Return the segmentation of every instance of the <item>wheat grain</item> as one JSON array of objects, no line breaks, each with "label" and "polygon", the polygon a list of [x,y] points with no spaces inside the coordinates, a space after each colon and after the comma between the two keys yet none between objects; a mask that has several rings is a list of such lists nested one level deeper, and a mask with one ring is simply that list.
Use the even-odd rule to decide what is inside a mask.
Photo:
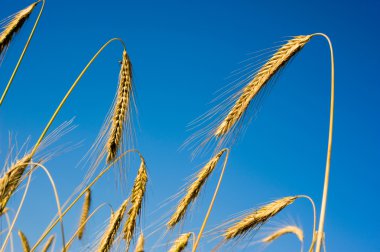
[{"label": "wheat grain", "polygon": [[170,252],[180,252],[184,250],[187,247],[189,239],[192,233],[184,233],[186,234],[182,234],[173,244],[169,251]]},{"label": "wheat grain", "polygon": [[295,234],[302,244],[304,236],[302,229],[296,226],[286,226],[274,231],[274,232],[263,239],[261,241],[265,243],[269,243],[286,234]]},{"label": "wheat grain", "polygon": [[144,236],[142,232],[141,232],[137,241],[135,249],[135,252],[144,252]]},{"label": "wheat grain", "polygon": [[174,213],[171,217],[167,224],[167,229],[172,229],[185,215],[188,207],[198,196],[200,192],[202,187],[206,182],[208,178],[213,171],[225,150],[222,150],[216,155],[197,173],[196,178],[193,183],[189,186],[187,188],[185,196],[181,199]]},{"label": "wheat grain", "polygon": [[23,250],[24,252],[28,252],[30,251],[30,247],[27,239],[24,233],[20,230],[19,229],[18,234],[19,236],[21,241]]},{"label": "wheat grain", "polygon": [[141,211],[147,183],[148,179],[145,162],[143,158],[141,158],[141,162],[140,167],[133,186],[131,196],[131,207],[128,212],[128,217],[123,230],[124,234],[124,239],[126,240],[127,250],[128,250],[131,241],[135,230],[136,221]]},{"label": "wheat grain", "polygon": [[91,190],[89,189],[87,189],[85,195],[84,203],[83,204],[81,216],[80,218],[78,234],[78,239],[80,240],[82,239],[85,227],[85,223],[88,216],[91,203]]},{"label": "wheat grain", "polygon": [[24,9],[13,15],[13,17],[0,34],[0,55],[3,53],[10,43],[12,39],[15,35],[21,28],[27,19],[28,19],[38,2],[37,2],[30,5]]},{"label": "wheat grain", "polygon": [[236,123],[240,120],[247,109],[251,101],[262,88],[265,84],[269,82],[274,75],[298,52],[302,49],[305,44],[310,40],[311,36],[307,35],[308,36],[297,36],[290,40],[284,45],[262,66],[253,79],[241,92],[241,94],[232,108],[224,119],[216,129],[214,135],[219,137],[228,133]]},{"label": "wheat grain", "polygon": [[109,138],[107,144],[107,161],[108,163],[112,162],[115,158],[117,154],[121,144],[123,135],[123,131],[125,124],[128,119],[128,113],[130,109],[130,98],[132,90],[132,84],[131,63],[127,54],[125,50],[123,52],[123,57],[119,76],[119,80],[117,96],[116,101],[114,108]]},{"label": "wheat grain", "polygon": [[118,210],[112,215],[110,224],[109,225],[102,238],[99,246],[97,250],[99,252],[106,252],[110,251],[113,242],[120,226],[129,201],[129,198],[122,203],[122,204]]},{"label": "wheat grain", "polygon": [[42,250],[40,251],[43,252],[48,252],[48,251],[50,248],[55,238],[55,237],[56,236],[52,235],[45,244]]},{"label": "wheat grain", "polygon": [[226,230],[223,235],[226,241],[235,238],[243,236],[252,230],[257,229],[267,221],[271,218],[277,214],[286,207],[294,202],[299,196],[288,196],[290,197],[285,197],[278,200],[272,202],[247,215]]}]

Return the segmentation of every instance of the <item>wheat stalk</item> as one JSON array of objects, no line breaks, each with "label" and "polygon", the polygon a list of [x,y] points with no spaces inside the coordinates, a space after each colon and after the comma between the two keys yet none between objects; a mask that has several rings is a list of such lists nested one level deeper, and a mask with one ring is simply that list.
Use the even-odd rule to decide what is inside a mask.
[{"label": "wheat stalk", "polygon": [[144,160],[141,156],[141,163],[132,189],[131,200],[132,205],[128,212],[128,218],[125,224],[123,232],[124,234],[124,239],[126,240],[127,250],[128,250],[131,241],[135,230],[136,221],[141,211],[142,207],[143,199],[145,194],[148,178],[146,169],[146,165]]},{"label": "wheat stalk", "polygon": [[135,252],[144,252],[144,241],[145,239],[143,233],[141,232],[137,241],[135,249]]},{"label": "wheat stalk", "polygon": [[225,240],[229,240],[235,238],[240,237],[248,233],[249,231],[260,228],[264,223],[277,214],[286,207],[294,202],[299,196],[288,196],[290,197],[285,197],[267,204],[242,218],[236,223],[227,229],[226,230],[223,235]]},{"label": "wheat stalk", "polygon": [[184,234],[183,234],[174,242],[172,246],[169,250],[169,252],[180,252],[184,250],[188,244],[189,239],[192,233],[186,233]]},{"label": "wheat stalk", "polygon": [[193,183],[189,186],[187,188],[185,196],[181,199],[174,213],[171,217],[167,224],[167,229],[172,229],[185,215],[188,207],[198,196],[200,192],[202,187],[205,183],[210,175],[213,171],[217,164],[220,158],[225,150],[222,150],[216,155],[197,173],[196,178]]},{"label": "wheat stalk", "polygon": [[116,102],[114,108],[113,116],[111,124],[111,128],[109,138],[107,144],[107,161],[108,163],[112,162],[115,158],[120,147],[122,141],[123,133],[123,129],[128,118],[129,106],[132,89],[132,82],[131,63],[127,54],[124,49],[122,60],[120,72],[119,77],[119,82],[117,95]]},{"label": "wheat stalk", "polygon": [[0,215],[2,214],[7,204],[7,203],[12,195],[18,187],[21,182],[22,176],[27,168],[28,164],[31,160],[31,156],[32,155],[28,154],[23,157],[23,158],[19,160],[8,169],[8,170],[0,180]]},{"label": "wheat stalk", "polygon": [[113,242],[120,226],[129,201],[129,197],[128,199],[124,201],[120,207],[111,217],[111,221],[101,240],[100,244],[97,250],[99,252],[106,252],[110,251]]},{"label": "wheat stalk", "polygon": [[0,55],[3,53],[10,43],[12,39],[15,35],[21,28],[27,19],[28,19],[38,2],[35,2],[24,9],[16,13],[10,21],[5,27],[5,28],[0,34]]},{"label": "wheat stalk", "polygon": [[241,92],[241,94],[234,105],[225,118],[216,129],[214,135],[218,137],[222,136],[228,133],[236,123],[240,120],[247,109],[249,105],[252,100],[265,84],[269,82],[274,75],[298,52],[302,49],[305,44],[309,41],[311,37],[310,35],[305,36],[297,36],[290,40],[284,45],[262,66],[253,79]]},{"label": "wheat stalk", "polygon": [[80,240],[82,239],[85,227],[85,223],[88,216],[91,203],[91,190],[89,189],[87,189],[85,195],[84,203],[83,204],[82,211],[79,224],[78,237],[79,241]]},{"label": "wheat stalk", "polygon": [[261,240],[261,241],[265,243],[269,243],[286,234],[293,234],[297,236],[297,237],[300,241],[302,244],[304,236],[302,229],[296,226],[285,226],[275,231],[271,234]]},{"label": "wheat stalk", "polygon": [[19,229],[18,234],[19,236],[22,244],[23,250],[24,252],[28,252],[30,251],[30,247],[27,239],[24,233],[20,230]]},{"label": "wheat stalk", "polygon": [[43,252],[47,252],[51,246],[55,238],[55,237],[56,236],[52,235],[45,244],[42,250],[40,251]]}]

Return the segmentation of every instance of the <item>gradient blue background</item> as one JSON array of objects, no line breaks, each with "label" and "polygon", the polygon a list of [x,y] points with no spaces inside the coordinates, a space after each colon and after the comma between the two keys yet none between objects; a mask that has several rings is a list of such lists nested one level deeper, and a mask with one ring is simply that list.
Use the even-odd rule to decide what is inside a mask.
[{"label": "gradient blue background", "polygon": [[[178,152],[178,148],[190,133],[186,131],[186,125],[209,108],[215,91],[227,84],[230,73],[241,66],[239,62],[249,57],[248,53],[271,47],[287,36],[323,32],[330,36],[335,47],[336,65],[336,116],[330,188],[325,229],[328,251],[380,251],[379,189],[380,138],[379,103],[380,88],[377,74],[379,65],[378,33],[380,1],[135,1],[111,0],[49,1],[26,57],[0,112],[1,160],[8,152],[8,133],[12,132],[21,144],[30,135],[32,145],[62,97],[88,60],[105,41],[117,35],[126,41],[129,54],[133,62],[139,119],[137,130],[138,147],[146,157],[149,168],[150,181],[143,221],[145,234],[153,233],[154,228],[146,228],[172,209],[174,202],[155,212],[165,199],[176,193],[189,175],[195,172],[206,157],[191,161],[189,151]],[[252,122],[246,133],[235,146],[230,158],[226,175],[207,227],[208,231],[236,213],[283,196],[298,194],[311,195],[319,209],[323,183],[328,122],[330,69],[327,43],[321,38],[314,38],[282,73],[270,95],[266,97],[257,119]],[[86,172],[75,167],[98,133],[112,100],[116,87],[121,47],[115,43],[103,53],[88,72],[66,104],[54,125],[76,116],[75,123],[79,127],[58,143],[75,143],[85,140],[75,152],[62,155],[47,164],[56,181],[60,196],[64,201]],[[53,216],[55,205],[46,177],[39,173],[34,177],[29,196],[15,229],[22,229],[33,243]],[[298,223],[304,228],[306,246],[310,241],[312,218],[310,205],[301,199],[265,227],[273,228],[280,223]],[[0,84],[4,87],[33,22],[29,21],[8,51],[0,70]],[[122,194],[117,192],[112,172],[94,188],[94,206],[106,201],[117,207],[122,200]],[[182,231],[197,231],[216,182],[215,175],[208,184]],[[109,213],[107,209],[102,209],[89,226],[84,241],[73,244],[73,252],[84,248],[95,239]],[[159,241],[163,230],[148,237],[147,244],[148,251],[166,251],[169,240],[176,238],[178,230]],[[297,240],[291,236],[282,238],[268,247],[266,251],[297,251],[299,247]],[[29,1],[0,0],[0,18],[5,17],[27,5]],[[65,218],[67,237],[71,235],[79,217],[80,209],[79,205]],[[209,251],[218,241],[207,243],[205,238],[199,251]],[[9,205],[15,209],[21,196],[19,192]],[[243,251],[261,251],[263,246],[249,246]],[[257,236],[240,243],[244,244],[261,237],[259,232]],[[228,246],[224,251],[236,251],[240,248]],[[131,168],[128,172],[131,181],[135,171]]]}]

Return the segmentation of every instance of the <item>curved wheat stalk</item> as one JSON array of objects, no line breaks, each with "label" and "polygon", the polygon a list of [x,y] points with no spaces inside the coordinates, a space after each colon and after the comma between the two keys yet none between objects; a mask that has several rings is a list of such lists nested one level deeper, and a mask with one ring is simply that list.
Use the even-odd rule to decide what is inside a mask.
[{"label": "curved wheat stalk", "polygon": [[117,96],[113,114],[110,133],[109,138],[107,144],[107,161],[108,163],[112,162],[115,158],[117,154],[121,144],[123,135],[123,129],[126,122],[128,115],[130,103],[130,98],[132,90],[132,80],[131,63],[127,54],[124,49],[121,67],[119,77],[119,82]]},{"label": "curved wheat stalk", "polygon": [[23,251],[25,252],[29,252],[30,250],[29,242],[28,241],[24,233],[20,230],[19,229],[18,234],[19,235],[22,245]]},{"label": "curved wheat stalk", "polygon": [[55,238],[55,235],[51,235],[47,242],[45,244],[42,250],[40,251],[43,252],[48,252],[48,251],[50,248]]},{"label": "curved wheat stalk", "polygon": [[293,234],[298,238],[301,243],[303,243],[304,235],[302,229],[296,226],[285,226],[275,231],[266,237],[261,240],[264,243],[270,243],[282,236],[286,234]]},{"label": "curved wheat stalk", "polygon": [[174,242],[172,246],[169,250],[169,252],[181,252],[187,247],[189,239],[192,234],[193,233],[186,233],[184,234],[183,234]]},{"label": "curved wheat stalk", "polygon": [[177,206],[175,211],[166,225],[168,229],[172,229],[179,221],[183,219],[189,206],[198,196],[203,186],[206,182],[210,175],[213,171],[217,164],[223,154],[227,149],[224,149],[217,154],[197,173],[196,178],[192,184],[187,188],[185,196],[182,198]]},{"label": "curved wheat stalk", "polygon": [[141,155],[141,163],[132,189],[131,200],[132,205],[128,212],[128,218],[124,226],[123,232],[124,234],[124,239],[126,240],[127,252],[134,233],[137,219],[141,212],[142,206],[143,201],[146,189],[148,178],[147,174],[145,161]]},{"label": "curved wheat stalk", "polygon": [[89,213],[91,202],[91,189],[87,189],[85,195],[82,211],[79,224],[78,233],[78,239],[80,240],[82,239],[85,227],[85,223]]},{"label": "curved wheat stalk", "polygon": [[141,232],[137,241],[135,249],[135,252],[144,252],[144,247],[145,239],[143,233]]},{"label": "curved wheat stalk", "polygon": [[240,96],[225,118],[224,119],[215,130],[214,134],[216,137],[220,137],[228,133],[233,127],[242,117],[246,111],[252,100],[265,84],[267,84],[271,79],[295,54],[301,50],[306,43],[310,40],[311,36],[309,35],[305,36],[301,35],[302,36],[297,36],[290,40],[277,51],[261,68],[257,73],[251,82],[246,86],[243,89]]}]

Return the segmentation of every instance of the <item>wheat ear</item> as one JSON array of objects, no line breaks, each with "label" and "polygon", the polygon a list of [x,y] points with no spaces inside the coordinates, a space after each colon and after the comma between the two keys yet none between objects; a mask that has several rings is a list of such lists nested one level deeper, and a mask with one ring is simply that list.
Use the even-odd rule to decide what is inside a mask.
[{"label": "wheat ear", "polygon": [[143,233],[141,232],[137,241],[135,249],[135,252],[144,252],[144,244],[145,240],[144,242],[145,239]]},{"label": "wheat ear", "polygon": [[187,247],[189,239],[192,234],[193,233],[184,233],[186,234],[182,234],[177,240],[176,239],[169,251],[170,252],[180,252],[182,251]]},{"label": "wheat ear", "polygon": [[121,67],[119,76],[119,80],[117,96],[116,101],[113,112],[113,116],[111,124],[111,128],[109,138],[107,144],[107,161],[108,163],[112,162],[115,158],[117,154],[121,144],[123,136],[123,130],[127,120],[128,120],[128,113],[130,110],[130,100],[132,89],[132,82],[131,63],[128,56],[126,51],[124,49],[123,53]]},{"label": "wheat ear", "polygon": [[85,227],[85,223],[88,216],[91,203],[91,190],[89,189],[87,189],[85,195],[84,201],[82,209],[81,217],[80,218],[78,234],[78,239],[80,240],[82,239]]},{"label": "wheat ear", "polygon": [[275,231],[271,234],[261,240],[262,242],[267,243],[273,242],[273,241],[286,234],[294,234],[302,244],[304,237],[303,230],[296,226],[285,226]]},{"label": "wheat ear", "polygon": [[97,250],[99,252],[106,252],[110,251],[113,242],[120,226],[129,201],[129,198],[122,203],[122,204],[118,210],[112,215],[110,224],[109,225],[102,238],[99,246]]},{"label": "wheat ear", "polygon": [[42,250],[40,251],[43,252],[47,252],[50,248],[55,238],[55,237],[56,236],[52,235],[45,244]]},{"label": "wheat ear", "polygon": [[28,241],[24,233],[20,230],[19,229],[18,234],[19,235],[22,245],[23,251],[25,252],[29,252],[30,250],[29,242]]},{"label": "wheat ear", "polygon": [[8,202],[12,195],[21,183],[22,177],[27,167],[29,162],[31,161],[31,155],[28,154],[11,166],[9,169],[0,180],[0,215],[2,214]]},{"label": "wheat ear", "polygon": [[264,223],[277,214],[286,207],[294,202],[299,196],[288,196],[290,197],[285,197],[278,200],[272,202],[256,210],[252,213],[248,214],[226,230],[223,235],[225,240],[229,240],[235,238],[243,236],[252,230],[259,229]]},{"label": "wheat ear", "polygon": [[8,24],[6,25],[4,30],[0,33],[0,55],[3,53],[10,43],[12,39],[15,35],[21,28],[27,19],[28,19],[38,2],[35,2],[24,9],[15,14]]},{"label": "wheat ear", "polygon": [[265,84],[269,82],[274,75],[298,52],[302,49],[305,44],[309,41],[311,37],[310,35],[305,36],[297,36],[290,40],[277,51],[260,69],[256,74],[252,81],[246,86],[243,89],[240,96],[232,108],[224,119],[221,123],[216,129],[214,134],[218,137],[222,136],[228,133],[233,127],[242,117],[249,105],[252,100]]},{"label": "wheat ear", "polygon": [[213,171],[225,150],[222,150],[209,161],[197,174],[195,179],[193,183],[188,186],[186,192],[185,196],[180,200],[179,204],[178,204],[174,213],[171,217],[167,224],[167,229],[171,229],[185,216],[187,209],[192,202],[197,198],[200,192],[202,187],[206,182],[208,178]]},{"label": "wheat ear", "polygon": [[148,179],[146,168],[145,160],[141,157],[141,162],[140,167],[133,186],[131,196],[131,207],[128,212],[128,217],[123,229],[124,237],[125,241],[126,239],[127,251],[131,241],[133,237],[134,231],[135,231],[136,221],[141,211],[144,197],[146,191],[146,187]]}]

